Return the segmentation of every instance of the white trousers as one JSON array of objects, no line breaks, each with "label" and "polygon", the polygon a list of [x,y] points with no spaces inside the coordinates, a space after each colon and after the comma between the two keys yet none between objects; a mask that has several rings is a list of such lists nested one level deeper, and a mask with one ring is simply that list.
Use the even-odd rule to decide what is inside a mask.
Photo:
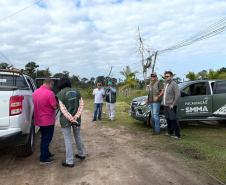
[{"label": "white trousers", "polygon": [[110,103],[106,102],[106,106],[108,111],[108,115],[110,120],[114,120],[115,114],[115,108],[114,110],[115,103]]}]

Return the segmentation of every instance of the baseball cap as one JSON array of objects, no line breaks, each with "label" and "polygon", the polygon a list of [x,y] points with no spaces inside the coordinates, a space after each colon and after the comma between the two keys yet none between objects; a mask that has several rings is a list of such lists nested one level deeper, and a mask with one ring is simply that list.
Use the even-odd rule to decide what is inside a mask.
[{"label": "baseball cap", "polygon": [[108,85],[112,85],[112,82],[108,82],[107,86]]},{"label": "baseball cap", "polygon": [[152,72],[151,75],[157,76],[156,72]]}]

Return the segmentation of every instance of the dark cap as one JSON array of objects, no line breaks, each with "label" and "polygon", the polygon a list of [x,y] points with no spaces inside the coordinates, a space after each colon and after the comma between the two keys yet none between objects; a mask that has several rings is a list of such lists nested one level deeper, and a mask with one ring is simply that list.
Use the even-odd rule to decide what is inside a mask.
[{"label": "dark cap", "polygon": [[156,72],[152,72],[151,75],[157,76]]}]

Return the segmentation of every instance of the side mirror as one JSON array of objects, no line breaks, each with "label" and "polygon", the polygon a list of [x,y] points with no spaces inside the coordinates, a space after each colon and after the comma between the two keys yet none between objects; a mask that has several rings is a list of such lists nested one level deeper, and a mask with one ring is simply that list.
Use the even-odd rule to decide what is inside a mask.
[{"label": "side mirror", "polygon": [[181,97],[188,96],[188,93],[185,91],[181,91]]}]

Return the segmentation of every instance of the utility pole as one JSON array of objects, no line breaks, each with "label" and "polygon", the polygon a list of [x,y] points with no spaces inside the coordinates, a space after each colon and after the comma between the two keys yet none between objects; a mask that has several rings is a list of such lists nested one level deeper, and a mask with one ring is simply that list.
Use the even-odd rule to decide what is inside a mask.
[{"label": "utility pole", "polygon": [[109,73],[107,77],[106,76],[105,87],[106,87],[108,80],[109,82],[109,77],[112,71],[113,66],[112,65]]}]

